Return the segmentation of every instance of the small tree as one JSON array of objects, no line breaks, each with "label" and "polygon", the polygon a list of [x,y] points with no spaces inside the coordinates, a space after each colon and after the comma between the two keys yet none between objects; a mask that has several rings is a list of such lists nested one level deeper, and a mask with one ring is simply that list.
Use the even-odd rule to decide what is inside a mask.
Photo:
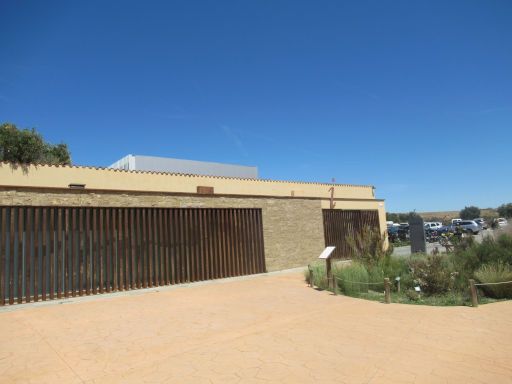
[{"label": "small tree", "polygon": [[466,206],[465,208],[461,210],[459,214],[461,219],[465,220],[469,220],[480,217],[481,212],[479,208],[475,206]]},{"label": "small tree", "polygon": [[511,218],[512,216],[512,203],[507,203],[509,204],[503,204],[498,207],[497,210],[500,217]]},{"label": "small tree", "polygon": [[34,129],[18,129],[15,124],[5,123],[0,125],[0,161],[5,161],[20,164],[40,163],[47,164],[71,164],[71,157],[67,145],[62,143],[55,145],[45,142],[42,136]]}]

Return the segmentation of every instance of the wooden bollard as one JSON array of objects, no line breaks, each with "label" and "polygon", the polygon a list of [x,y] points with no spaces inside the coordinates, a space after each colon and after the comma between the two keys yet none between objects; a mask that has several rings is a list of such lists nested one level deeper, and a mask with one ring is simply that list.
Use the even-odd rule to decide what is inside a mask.
[{"label": "wooden bollard", "polygon": [[332,283],[333,291],[334,295],[337,295],[337,282],[335,277],[333,275],[332,279]]},{"label": "wooden bollard", "polygon": [[469,281],[470,285],[470,289],[472,304],[473,307],[478,307],[478,303],[477,290],[476,288],[474,279],[470,279]]},{"label": "wooden bollard", "polygon": [[390,290],[390,283],[389,278],[385,278],[384,280],[385,296],[385,303],[387,304],[391,303]]},{"label": "wooden bollard", "polygon": [[308,279],[309,284],[312,288],[314,287],[313,270],[309,264],[308,266],[309,274]]}]

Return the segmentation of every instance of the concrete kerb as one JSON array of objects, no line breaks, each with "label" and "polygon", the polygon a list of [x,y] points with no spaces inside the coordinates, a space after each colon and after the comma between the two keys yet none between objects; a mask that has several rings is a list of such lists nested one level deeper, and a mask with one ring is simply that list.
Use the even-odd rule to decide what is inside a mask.
[{"label": "concrete kerb", "polygon": [[246,280],[291,273],[296,272],[301,272],[307,268],[307,266],[283,270],[257,274],[231,277],[221,279],[209,280],[154,287],[148,288],[144,288],[100,294],[84,296],[71,297],[64,299],[51,300],[17,304],[0,307],[0,313],[11,312],[31,308],[65,304],[75,304],[97,300],[110,299],[118,297],[133,296],[148,294],[153,293],[170,291],[180,289],[185,289],[208,285],[230,283],[230,282]]}]

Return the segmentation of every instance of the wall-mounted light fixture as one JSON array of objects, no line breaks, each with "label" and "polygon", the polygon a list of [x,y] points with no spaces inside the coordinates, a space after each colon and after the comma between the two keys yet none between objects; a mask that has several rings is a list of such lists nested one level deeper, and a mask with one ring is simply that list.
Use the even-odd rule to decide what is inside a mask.
[{"label": "wall-mounted light fixture", "polygon": [[73,183],[72,183],[67,186],[71,189],[83,189],[85,188],[85,184]]}]

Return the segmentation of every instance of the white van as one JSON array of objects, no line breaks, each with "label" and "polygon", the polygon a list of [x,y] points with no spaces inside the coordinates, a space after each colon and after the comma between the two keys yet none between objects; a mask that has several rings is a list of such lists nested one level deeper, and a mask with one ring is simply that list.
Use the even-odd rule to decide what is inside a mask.
[{"label": "white van", "polygon": [[463,220],[459,218],[455,218],[457,219],[452,219],[451,222],[453,224],[459,223]]},{"label": "white van", "polygon": [[425,229],[436,230],[440,229],[443,226],[442,223],[438,222],[425,222],[424,225]]}]

